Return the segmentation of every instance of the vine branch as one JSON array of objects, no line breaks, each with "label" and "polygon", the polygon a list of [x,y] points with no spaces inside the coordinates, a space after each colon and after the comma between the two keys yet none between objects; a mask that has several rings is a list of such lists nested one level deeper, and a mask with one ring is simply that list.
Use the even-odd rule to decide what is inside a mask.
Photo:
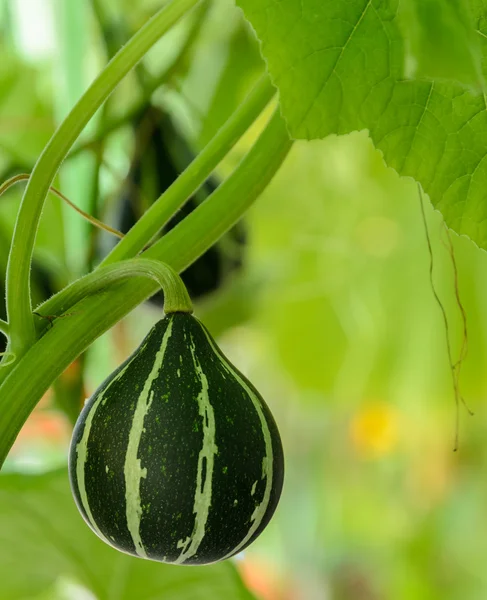
[{"label": "vine branch", "polygon": [[137,32],[109,63],[78,102],[50,140],[36,164],[23,196],[17,218],[7,267],[6,286],[7,314],[11,329],[11,349],[19,358],[35,343],[36,337],[34,318],[32,312],[30,290],[30,269],[35,239],[44,202],[50,186],[60,166],[74,143],[85,126],[116,86],[147,52],[181,17],[198,4],[200,0],[173,0],[167,4]]},{"label": "vine branch", "polygon": [[268,76],[264,74],[254,87],[249,95],[207,145],[176,180],[150,207],[104,260],[100,265],[105,265],[135,256],[164,226],[174,214],[208,178],[220,162],[255,120],[274,95],[275,91],[269,80]]},{"label": "vine branch", "polygon": [[[101,291],[107,291],[113,284],[130,277],[148,277],[154,280],[164,292],[164,313],[183,312],[193,313],[192,304],[186,288],[179,275],[168,265],[158,260],[143,258],[135,258],[110,265],[96,270],[86,275],[68,286],[51,298],[51,302],[57,303],[57,297],[61,298],[62,304],[59,312],[64,313],[84,298]],[[39,310],[35,312],[41,317],[50,318],[53,316],[45,314],[43,310]],[[63,314],[56,314],[57,319]]]}]

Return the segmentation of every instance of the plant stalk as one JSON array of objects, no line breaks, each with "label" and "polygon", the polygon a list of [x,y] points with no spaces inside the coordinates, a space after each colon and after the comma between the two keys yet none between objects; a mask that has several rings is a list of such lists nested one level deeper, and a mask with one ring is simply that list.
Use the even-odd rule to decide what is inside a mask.
[{"label": "plant stalk", "polygon": [[79,101],[55,133],[37,161],[23,196],[16,223],[7,267],[6,288],[7,312],[11,330],[11,350],[19,358],[35,343],[36,337],[34,318],[32,312],[30,290],[30,271],[33,249],[44,202],[49,188],[60,166],[83,129],[120,81],[141,59],[147,52],[181,17],[198,4],[200,0],[172,0],[141,28],[108,64]]},{"label": "plant stalk", "polygon": [[[51,298],[51,302],[57,304],[59,308],[56,313],[57,318],[61,316],[86,297],[105,291],[114,284],[130,277],[149,277],[157,283],[164,293],[164,310],[166,314],[176,312],[193,312],[192,304],[186,288],[179,275],[168,265],[158,260],[146,258],[135,258],[97,269],[69,285],[56,295]],[[35,313],[46,318],[51,317],[48,313],[43,315],[44,311],[40,309]],[[58,302],[62,302],[61,307]]]},{"label": "plant stalk", "polygon": [[247,98],[220,129],[212,139],[176,180],[149,208],[102,262],[102,266],[128,258],[132,258],[146,246],[147,242],[157,234],[171,218],[174,214],[201,186],[208,178],[216,167],[260,114],[276,92],[265,73],[254,87]]}]

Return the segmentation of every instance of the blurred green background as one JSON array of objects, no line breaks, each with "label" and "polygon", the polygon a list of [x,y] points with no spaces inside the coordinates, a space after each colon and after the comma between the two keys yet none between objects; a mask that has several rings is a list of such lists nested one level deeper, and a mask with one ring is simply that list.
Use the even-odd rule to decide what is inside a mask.
[{"label": "blurred green background", "polygon": [[[0,599],[197,599],[258,598],[265,600],[480,600],[487,597],[487,503],[485,417],[487,330],[487,256],[466,239],[452,236],[458,266],[459,288],[468,319],[469,350],[461,378],[462,391],[475,417],[461,410],[460,449],[454,454],[455,406],[441,313],[434,299],[428,275],[429,257],[416,184],[389,171],[364,132],[318,142],[296,143],[278,175],[244,219],[245,247],[226,239],[218,250],[232,264],[232,251],[244,261],[241,269],[220,265],[221,285],[214,292],[199,295],[195,309],[231,358],[264,395],[280,426],[288,470],[280,506],[267,531],[233,564],[194,569],[157,565],[123,557],[130,568],[86,528],[71,503],[64,468],[71,424],[85,398],[131,352],[163,309],[147,302],[99,340],[61,378],[28,421],[13,450],[0,481]],[[120,226],[126,196],[136,200],[136,212],[160,194],[159,170],[148,141],[159,122],[143,134],[148,101],[171,121],[162,134],[174,172],[184,169],[189,154],[203,147],[243,98],[264,68],[252,33],[230,0],[215,0],[184,21],[152,50],[140,69],[125,80],[84,134],[84,143],[97,139],[66,162],[55,184],[74,202],[112,225]],[[49,136],[112,53],[162,4],[157,0],[0,0],[0,180],[31,169]],[[38,301],[94,266],[114,243],[52,197],[48,198],[37,243],[33,285]],[[447,310],[454,354],[460,349],[462,324],[456,300],[451,259],[443,244],[441,216],[427,204],[426,211],[433,246],[435,283]],[[0,200],[0,269],[4,272],[12,228],[22,189],[13,189]],[[219,168],[219,178],[233,169],[263,127],[263,116]]]}]

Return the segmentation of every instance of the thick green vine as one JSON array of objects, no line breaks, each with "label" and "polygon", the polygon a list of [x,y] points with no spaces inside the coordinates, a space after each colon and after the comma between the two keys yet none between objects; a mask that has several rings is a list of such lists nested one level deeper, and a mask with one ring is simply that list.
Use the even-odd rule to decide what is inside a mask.
[{"label": "thick green vine", "polygon": [[105,265],[135,256],[164,226],[175,213],[206,180],[215,168],[262,111],[276,91],[271,84],[267,75],[263,75],[247,98],[216,134],[214,137],[172,185],[150,207],[104,260],[101,264]]},{"label": "thick green vine", "polygon": [[200,0],[173,0],[148,21],[120,51],[106,67],[82,97],[53,136],[37,162],[24,194],[17,218],[7,268],[6,287],[8,320],[10,325],[10,349],[19,358],[34,344],[36,337],[34,318],[32,311],[29,282],[31,261],[38,226],[44,202],[49,188],[62,162],[85,126],[122,79],[141,59],[147,52],[181,17],[198,4]]}]

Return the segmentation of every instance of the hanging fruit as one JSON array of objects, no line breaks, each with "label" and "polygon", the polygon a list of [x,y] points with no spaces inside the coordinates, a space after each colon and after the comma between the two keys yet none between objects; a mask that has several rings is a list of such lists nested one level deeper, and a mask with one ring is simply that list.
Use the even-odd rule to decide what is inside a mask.
[{"label": "hanging fruit", "polygon": [[101,385],[84,407],[74,431],[69,458],[71,484],[79,510],[90,527],[103,540],[121,551],[141,557],[174,564],[201,565],[229,558],[247,547],[264,529],[275,511],[282,489],[284,470],[283,452],[279,433],[271,412],[255,388],[226,358],[201,322],[187,312],[175,312],[167,315],[155,325],[136,351]]}]

